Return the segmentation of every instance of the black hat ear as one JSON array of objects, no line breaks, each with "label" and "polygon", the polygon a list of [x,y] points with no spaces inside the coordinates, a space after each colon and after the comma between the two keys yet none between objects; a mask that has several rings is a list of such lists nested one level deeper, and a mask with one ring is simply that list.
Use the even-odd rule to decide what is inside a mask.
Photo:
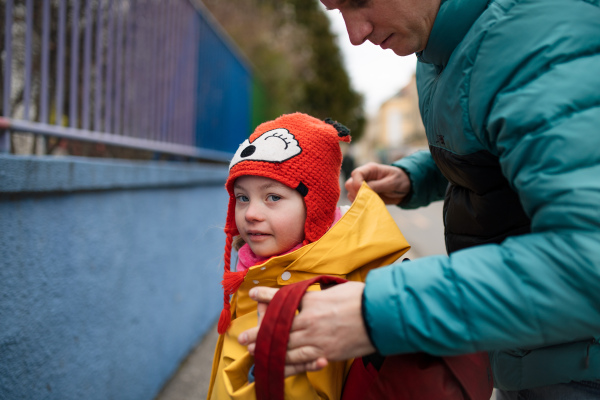
[{"label": "black hat ear", "polygon": [[338,136],[340,137],[344,137],[349,135],[351,130],[342,124],[336,121],[334,121],[330,118],[327,118],[323,121],[333,126],[338,132]]}]

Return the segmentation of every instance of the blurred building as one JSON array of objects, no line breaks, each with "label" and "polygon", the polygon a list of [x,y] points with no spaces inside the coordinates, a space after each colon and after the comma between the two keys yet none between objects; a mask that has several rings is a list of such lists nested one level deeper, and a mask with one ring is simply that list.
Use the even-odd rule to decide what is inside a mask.
[{"label": "blurred building", "polygon": [[356,156],[360,163],[371,161],[389,163],[419,149],[427,147],[427,141],[419,110],[415,76],[413,75],[409,83],[396,94],[381,105],[377,114],[368,121],[364,137],[357,145]]}]

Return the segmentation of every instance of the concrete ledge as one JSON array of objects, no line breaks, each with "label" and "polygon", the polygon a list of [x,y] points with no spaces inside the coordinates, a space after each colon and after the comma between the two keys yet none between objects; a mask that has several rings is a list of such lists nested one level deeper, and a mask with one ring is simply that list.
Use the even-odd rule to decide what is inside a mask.
[{"label": "concrete ledge", "polygon": [[63,192],[163,187],[221,185],[226,181],[228,170],[227,165],[155,161],[134,161],[107,159],[93,159],[80,157],[28,156],[0,155],[0,192],[7,193],[38,192]]}]

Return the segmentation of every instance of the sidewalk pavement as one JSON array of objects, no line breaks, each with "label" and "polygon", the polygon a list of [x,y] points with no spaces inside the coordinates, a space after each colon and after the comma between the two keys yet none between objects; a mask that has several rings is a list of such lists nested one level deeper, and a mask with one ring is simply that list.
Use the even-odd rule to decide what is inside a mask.
[{"label": "sidewalk pavement", "polygon": [[213,355],[218,337],[217,329],[215,325],[185,359],[171,378],[165,385],[160,392],[155,398],[155,400],[205,400],[208,390],[212,366]]}]

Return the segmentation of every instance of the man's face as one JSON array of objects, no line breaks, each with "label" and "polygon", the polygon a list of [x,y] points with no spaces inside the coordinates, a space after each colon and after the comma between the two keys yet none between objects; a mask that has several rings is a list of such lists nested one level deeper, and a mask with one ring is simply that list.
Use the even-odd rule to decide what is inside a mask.
[{"label": "man's face", "polygon": [[392,49],[397,55],[404,56],[423,50],[427,43],[436,16],[439,9],[440,0],[319,0],[330,10],[336,9],[340,11],[344,19],[350,40],[353,45],[359,45],[368,40],[384,49]]}]

